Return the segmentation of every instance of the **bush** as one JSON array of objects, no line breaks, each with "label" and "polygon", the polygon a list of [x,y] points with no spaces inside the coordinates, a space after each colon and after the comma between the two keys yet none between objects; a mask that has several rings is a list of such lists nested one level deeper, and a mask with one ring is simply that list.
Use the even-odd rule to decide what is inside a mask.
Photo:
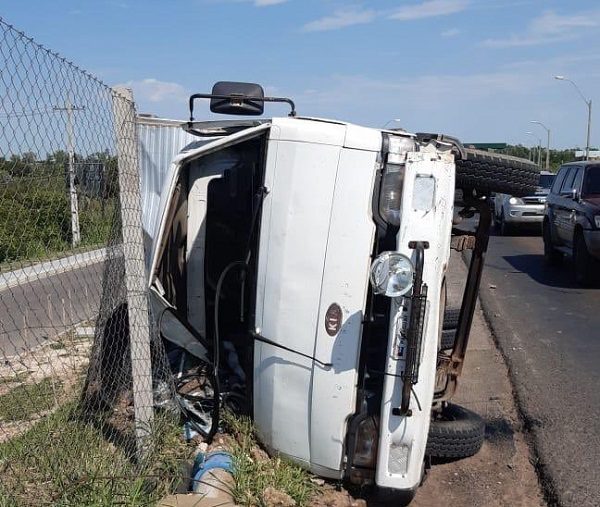
[{"label": "bush", "polygon": [[44,181],[32,184],[25,180],[0,187],[0,263],[12,261],[45,257],[51,252],[61,251],[69,248],[71,223],[69,202],[65,192],[55,189],[51,184],[43,185]]}]

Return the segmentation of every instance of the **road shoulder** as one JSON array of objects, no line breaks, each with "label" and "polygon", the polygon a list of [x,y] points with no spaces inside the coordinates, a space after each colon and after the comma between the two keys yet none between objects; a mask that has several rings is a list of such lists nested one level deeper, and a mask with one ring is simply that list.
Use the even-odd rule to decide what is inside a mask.
[{"label": "road shoulder", "polygon": [[[475,313],[468,351],[455,402],[479,413],[486,420],[486,439],[480,452],[473,457],[458,461],[434,465],[412,504],[418,507],[453,504],[464,506],[545,506],[535,469],[531,462],[532,457],[521,419],[514,400],[507,367],[502,355],[496,346],[479,304]],[[451,305],[458,306],[467,269],[460,257],[453,252],[450,272],[448,278],[449,299]]]}]

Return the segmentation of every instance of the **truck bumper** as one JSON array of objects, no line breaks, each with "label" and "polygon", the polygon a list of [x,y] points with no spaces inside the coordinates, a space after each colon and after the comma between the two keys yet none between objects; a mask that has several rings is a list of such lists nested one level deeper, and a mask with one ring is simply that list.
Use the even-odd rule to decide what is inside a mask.
[{"label": "truck bumper", "polygon": [[534,224],[543,222],[544,212],[544,205],[515,205],[505,209],[504,218],[505,222],[512,224]]}]

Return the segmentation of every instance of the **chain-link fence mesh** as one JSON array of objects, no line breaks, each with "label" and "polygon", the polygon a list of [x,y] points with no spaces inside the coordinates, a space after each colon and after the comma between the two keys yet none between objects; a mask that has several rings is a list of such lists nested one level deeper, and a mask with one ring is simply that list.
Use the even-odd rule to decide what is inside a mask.
[{"label": "chain-link fence mesh", "polygon": [[185,450],[178,435],[176,406],[173,399],[167,356],[149,318],[141,220],[134,104],[124,91],[116,91],[0,20],[0,361],[0,505],[58,504],[73,505],[149,504],[171,488],[175,469]]}]

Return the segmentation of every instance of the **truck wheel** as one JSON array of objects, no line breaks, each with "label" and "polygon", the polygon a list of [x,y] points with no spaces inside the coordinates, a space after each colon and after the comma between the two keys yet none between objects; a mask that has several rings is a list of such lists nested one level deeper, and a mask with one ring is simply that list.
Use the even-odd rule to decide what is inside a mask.
[{"label": "truck wheel", "polygon": [[440,346],[440,350],[446,350],[453,349],[455,340],[456,329],[446,329],[442,331]]},{"label": "truck wheel", "polygon": [[508,194],[519,197],[534,193],[539,179],[539,170],[538,166],[524,159],[475,149],[465,148],[463,157],[456,160],[456,187],[474,189],[482,194],[487,194],[492,192]]},{"label": "truck wheel", "polygon": [[483,443],[485,435],[485,424],[482,418],[474,412],[454,404],[447,404],[438,417],[431,422],[426,449],[426,455],[435,458],[465,458],[476,454],[480,449]]},{"label": "truck wheel", "polygon": [[551,235],[550,226],[548,222],[544,221],[542,228],[542,232],[544,248],[544,259],[547,264],[551,265],[555,265],[559,263],[562,259],[562,254],[555,249],[552,243],[552,239]]},{"label": "truck wheel", "polygon": [[444,313],[443,326],[443,330],[455,329],[457,328],[460,311],[460,308],[446,308]]},{"label": "truck wheel", "polygon": [[585,239],[581,233],[577,233],[574,242],[574,249],[573,254],[575,277],[576,282],[581,285],[587,286],[592,282],[593,274],[593,265],[594,260],[589,253],[585,241]]}]

